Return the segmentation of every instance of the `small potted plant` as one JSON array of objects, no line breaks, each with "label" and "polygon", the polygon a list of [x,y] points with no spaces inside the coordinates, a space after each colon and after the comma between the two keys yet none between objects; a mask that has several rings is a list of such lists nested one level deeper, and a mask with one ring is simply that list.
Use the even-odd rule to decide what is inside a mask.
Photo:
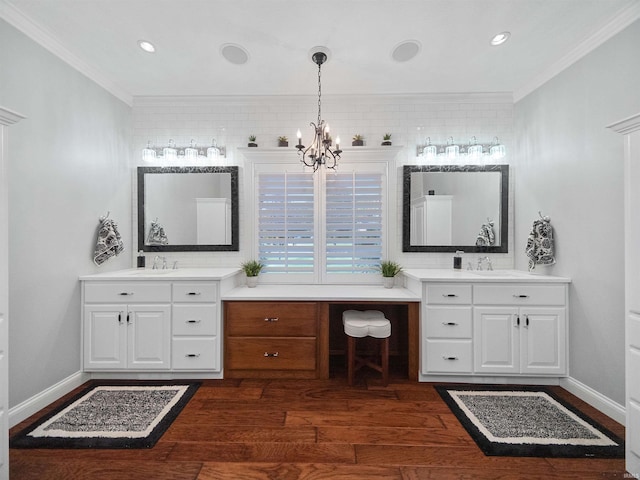
[{"label": "small potted plant", "polygon": [[264,267],[264,264],[256,260],[250,260],[241,264],[241,268],[242,268],[246,276],[247,283],[247,287],[254,288],[257,284],[258,275]]},{"label": "small potted plant", "polygon": [[256,147],[258,146],[256,142],[256,137],[255,135],[251,135],[250,134],[249,139],[248,147]]},{"label": "small potted plant", "polygon": [[288,138],[285,136],[279,136],[278,139],[278,146],[281,147],[288,147]]},{"label": "small potted plant", "polygon": [[357,134],[353,136],[352,146],[363,146],[364,142],[363,141],[363,136],[359,134]]},{"label": "small potted plant", "polygon": [[392,145],[391,138],[391,133],[385,133],[383,137],[383,141],[381,145],[385,146],[389,146]]},{"label": "small potted plant", "polygon": [[393,288],[395,281],[395,276],[400,273],[402,269],[401,265],[395,262],[391,261],[383,261],[380,263],[379,270],[381,271],[383,278],[383,283],[385,288]]}]

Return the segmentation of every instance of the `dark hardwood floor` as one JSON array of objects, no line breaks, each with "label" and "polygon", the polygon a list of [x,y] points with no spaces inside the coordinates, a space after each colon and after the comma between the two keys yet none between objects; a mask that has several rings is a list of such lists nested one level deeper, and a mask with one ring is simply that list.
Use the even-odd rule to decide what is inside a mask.
[{"label": "dark hardwood floor", "polygon": [[[160,480],[292,480],[305,479],[462,480],[625,479],[624,459],[567,459],[486,457],[477,447],[430,384],[410,382],[400,374],[393,375],[387,388],[379,386],[376,374],[361,376],[356,386],[349,388],[343,371],[328,380],[232,380],[204,381],[194,397],[154,448],[137,450],[86,450],[10,449],[10,480],[86,479],[99,480],[147,479]],[[555,391],[618,435],[623,437],[625,428],[557,386]],[[54,404],[11,430],[13,434],[52,408]]]}]

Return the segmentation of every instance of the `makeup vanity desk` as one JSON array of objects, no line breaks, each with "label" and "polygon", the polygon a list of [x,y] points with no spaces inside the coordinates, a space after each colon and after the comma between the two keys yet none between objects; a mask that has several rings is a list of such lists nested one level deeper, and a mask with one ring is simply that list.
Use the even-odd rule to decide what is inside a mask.
[{"label": "makeup vanity desk", "polygon": [[329,378],[330,340],[331,326],[341,325],[341,311],[348,309],[382,309],[392,322],[392,338],[395,331],[406,333],[406,346],[409,379],[418,380],[420,296],[410,290],[400,287],[388,289],[380,285],[281,285],[259,284],[256,288],[236,287],[223,295],[225,349],[224,358],[224,375],[228,378]]}]

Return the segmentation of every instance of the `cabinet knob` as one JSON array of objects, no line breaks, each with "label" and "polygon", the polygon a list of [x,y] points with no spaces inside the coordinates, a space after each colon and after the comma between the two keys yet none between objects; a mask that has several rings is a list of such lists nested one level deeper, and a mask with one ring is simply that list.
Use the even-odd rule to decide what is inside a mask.
[{"label": "cabinet knob", "polygon": [[458,296],[455,294],[443,294],[443,297],[452,298],[454,298]]},{"label": "cabinet knob", "polygon": [[264,355],[264,357],[269,357],[274,358],[279,356],[279,352],[272,352],[274,353],[265,352]]},{"label": "cabinet knob", "polygon": [[187,320],[186,323],[193,324],[200,323],[201,321],[202,320],[198,320],[190,319],[192,320]]},{"label": "cabinet knob", "polygon": [[454,356],[443,356],[443,359],[446,360],[452,361],[453,360],[458,360],[458,357]]},{"label": "cabinet knob", "polygon": [[521,299],[525,298],[529,298],[529,295],[521,294],[518,295],[514,294],[513,297],[516,298],[521,298]]},{"label": "cabinet knob", "polygon": [[455,326],[459,324],[455,322],[454,322],[442,322],[443,325],[448,326]]},{"label": "cabinet knob", "polygon": [[130,296],[134,295],[134,292],[120,292],[119,295],[122,296]]},{"label": "cabinet knob", "polygon": [[279,318],[277,317],[265,317],[264,320],[266,322],[275,322],[279,321]]},{"label": "cabinet knob", "polygon": [[189,358],[193,358],[200,357],[200,354],[186,354],[185,357]]},{"label": "cabinet knob", "polygon": [[202,293],[200,292],[189,292],[185,295],[192,296],[200,295]]}]

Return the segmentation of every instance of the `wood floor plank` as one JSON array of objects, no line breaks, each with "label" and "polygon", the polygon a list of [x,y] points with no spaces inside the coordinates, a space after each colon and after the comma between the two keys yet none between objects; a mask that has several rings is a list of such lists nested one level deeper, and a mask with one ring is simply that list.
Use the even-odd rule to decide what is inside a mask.
[{"label": "wood floor plank", "polygon": [[187,442],[176,445],[167,459],[172,460],[188,461],[245,462],[307,463],[342,463],[355,464],[355,453],[353,445],[347,445],[292,443],[241,443]]},{"label": "wood floor plank", "polygon": [[[393,413],[405,412],[409,413],[418,412],[427,412],[431,414],[440,413],[449,414],[451,411],[448,406],[441,401],[430,401],[411,400],[407,401],[400,401],[394,402]],[[376,412],[381,414],[385,414],[389,413],[389,401],[385,399],[381,400],[376,400],[358,399],[356,400],[348,400],[347,403],[349,411],[361,411]]]},{"label": "wood floor plank", "polygon": [[255,464],[233,463],[204,463],[203,467],[197,480],[341,480],[403,480],[399,469],[395,467],[385,467],[313,463],[267,463]]},{"label": "wood floor plank", "polygon": [[341,443],[379,445],[388,445],[449,446],[470,446],[475,445],[465,432],[452,433],[441,428],[402,428],[401,430],[396,427],[382,427],[378,426],[372,427],[353,426],[335,427],[318,427],[318,443]]},{"label": "wood floor plank", "polygon": [[270,442],[316,443],[317,439],[316,427],[287,427],[241,426],[217,426],[214,430],[207,425],[201,427],[191,424],[172,425],[162,437],[162,441],[175,442],[211,442],[244,443],[253,442],[257,443]]},{"label": "wood floor plank", "polygon": [[547,480],[551,479],[572,480],[621,480],[630,478],[625,476],[623,472],[602,472],[598,471],[584,472],[570,472],[559,474],[538,471],[534,470],[526,471],[518,469],[496,469],[484,470],[476,468],[459,468],[452,470],[448,468],[432,467],[400,467],[403,480]]},{"label": "wood floor plank", "polygon": [[443,423],[439,416],[435,414],[416,412],[388,412],[383,415],[378,411],[370,412],[365,411],[325,413],[321,412],[295,411],[288,411],[286,418],[285,425],[290,426],[310,425],[317,426],[348,426],[352,425],[361,426],[391,426],[399,428],[445,428]]},{"label": "wood floor plank", "polygon": [[285,420],[286,412],[282,411],[272,411],[269,409],[260,408],[249,411],[245,410],[240,411],[232,408],[227,409],[219,408],[214,412],[201,410],[193,411],[189,411],[188,417],[185,412],[183,421],[188,424],[203,426],[237,425],[238,426],[243,425],[272,426],[283,426]]}]

